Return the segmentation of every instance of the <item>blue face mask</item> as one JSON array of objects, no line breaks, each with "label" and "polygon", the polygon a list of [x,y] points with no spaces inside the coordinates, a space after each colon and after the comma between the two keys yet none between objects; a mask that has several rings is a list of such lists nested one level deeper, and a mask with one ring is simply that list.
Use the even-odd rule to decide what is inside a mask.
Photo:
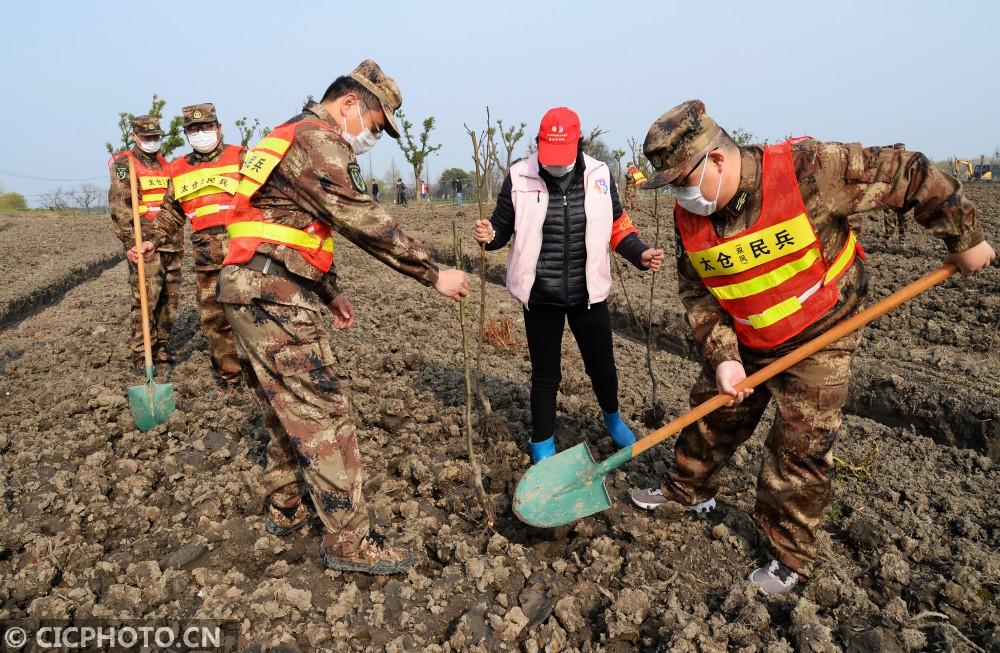
[{"label": "blue face mask", "polygon": [[708,216],[714,213],[717,208],[717,203],[721,187],[723,175],[720,173],[716,194],[716,199],[711,201],[707,200],[702,193],[701,187],[708,165],[709,159],[706,155],[704,166],[698,184],[694,186],[688,187],[675,188],[676,200],[679,205],[686,210],[697,215]]}]

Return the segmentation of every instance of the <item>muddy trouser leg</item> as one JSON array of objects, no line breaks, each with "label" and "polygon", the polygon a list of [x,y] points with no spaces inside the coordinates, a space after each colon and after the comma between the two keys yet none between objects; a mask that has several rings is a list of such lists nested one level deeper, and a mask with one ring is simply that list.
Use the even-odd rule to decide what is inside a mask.
[{"label": "muddy trouser leg", "polygon": [[227,383],[234,383],[239,380],[241,373],[231,327],[217,298],[217,284],[219,269],[196,269],[197,287],[197,298],[200,311],[202,328],[209,343],[210,356],[213,368]]},{"label": "muddy trouser leg", "polygon": [[561,345],[565,322],[566,310],[561,308],[542,306],[533,306],[529,309],[524,309],[524,320],[532,369],[530,398],[532,417],[532,442],[540,442],[553,436],[555,424],[557,392],[561,381]]},{"label": "muddy trouser leg", "polygon": [[[150,322],[151,343],[155,352],[157,344],[156,333],[157,335],[156,307],[160,299],[163,283],[163,269],[161,262],[160,255],[155,255],[151,261],[143,263],[146,280],[147,304]],[[141,303],[140,299],[138,270],[136,264],[129,263],[130,271],[130,284],[132,295],[132,303],[131,318],[132,334],[130,340],[130,348],[134,355],[142,355],[144,351],[143,337],[141,319]]]},{"label": "muddy trouser leg", "polygon": [[265,418],[272,440],[268,448],[268,465],[264,477],[266,490],[289,498],[297,489],[299,474],[310,492],[318,514],[326,529],[323,546],[337,556],[352,556],[369,530],[369,520],[362,492],[363,475],[353,410],[335,370],[335,360],[319,314],[303,307],[283,305],[256,300],[250,305],[224,304],[226,313],[259,387],[278,422]]},{"label": "muddy trouser leg", "polygon": [[[685,505],[691,505],[714,497],[717,492],[717,474],[741,445],[753,434],[770,399],[768,388],[758,387],[752,395],[738,406],[720,408],[682,431],[675,444],[675,461],[669,470],[663,488],[665,495]],[[706,365],[690,394],[690,404],[692,408],[718,395],[714,370]]]},{"label": "muddy trouser leg", "polygon": [[619,409],[617,372],[614,357],[613,343],[609,312],[606,301],[589,306],[575,309],[568,312],[568,321],[578,345],[584,364],[600,406],[605,413],[614,413]]},{"label": "muddy trouser leg", "polygon": [[262,419],[269,437],[266,453],[267,462],[263,477],[263,485],[272,503],[281,508],[295,508],[301,501],[302,493],[304,489],[302,475],[288,435],[277,416],[261,385],[250,359],[240,343],[239,337],[234,329],[234,334],[238,349],[243,376],[249,388],[253,390],[258,402],[262,408]]},{"label": "muddy trouser leg", "polygon": [[625,191],[625,205],[627,210],[632,210],[635,208],[636,198],[637,193],[635,187],[628,186]]},{"label": "muddy trouser leg", "polygon": [[851,361],[860,338],[860,330],[806,359],[767,383],[776,403],[777,415],[766,441],[757,489],[757,499],[754,515],[760,529],[768,537],[771,556],[802,575],[808,575],[817,554],[815,531],[821,523],[831,498],[833,469],[832,447],[842,422],[842,409],[847,401]]},{"label": "muddy trouser leg", "polygon": [[164,349],[169,341],[175,321],[180,291],[180,274],[182,253],[178,252],[159,252],[162,271],[162,289],[154,311],[156,329],[154,339],[160,349]]}]

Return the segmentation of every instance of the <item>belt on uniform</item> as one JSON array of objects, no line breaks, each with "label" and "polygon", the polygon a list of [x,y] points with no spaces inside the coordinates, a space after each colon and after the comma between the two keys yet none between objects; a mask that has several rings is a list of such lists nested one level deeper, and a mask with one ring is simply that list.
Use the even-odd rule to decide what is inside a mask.
[{"label": "belt on uniform", "polygon": [[302,284],[309,283],[311,280],[292,273],[281,263],[274,259],[264,254],[256,253],[249,261],[239,264],[242,267],[270,276],[276,276]]},{"label": "belt on uniform", "polygon": [[227,234],[226,226],[222,225],[215,225],[217,226],[208,227],[204,229],[198,230],[192,230],[192,233],[195,234],[209,236],[219,235],[223,234]]}]

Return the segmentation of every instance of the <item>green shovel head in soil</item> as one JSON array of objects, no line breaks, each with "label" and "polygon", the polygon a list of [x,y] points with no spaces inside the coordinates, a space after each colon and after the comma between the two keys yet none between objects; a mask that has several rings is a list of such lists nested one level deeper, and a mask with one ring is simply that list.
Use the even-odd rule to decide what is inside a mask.
[{"label": "green shovel head in soil", "polygon": [[513,507],[516,516],[523,522],[536,527],[549,528],[557,527],[605,510],[613,504],[604,483],[607,474],[632,458],[632,446],[626,447],[599,464],[595,462],[586,443],[582,443],[541,461],[529,468],[518,483],[515,492]]},{"label": "green shovel head in soil", "polygon": [[175,403],[172,384],[157,384],[153,382],[153,367],[146,367],[147,382],[142,385],[128,387],[128,396],[131,412],[138,429],[143,432],[149,431],[157,425],[167,421],[175,408]]}]

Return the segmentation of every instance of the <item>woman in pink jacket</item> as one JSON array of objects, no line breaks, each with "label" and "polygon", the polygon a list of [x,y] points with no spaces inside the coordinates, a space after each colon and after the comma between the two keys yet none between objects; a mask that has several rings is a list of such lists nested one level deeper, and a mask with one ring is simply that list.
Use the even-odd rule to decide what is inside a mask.
[{"label": "woman in pink jacket", "polygon": [[621,448],[635,442],[634,434],[621,418],[609,312],[606,301],[611,289],[610,248],[641,269],[659,270],[664,252],[645,246],[619,200],[614,180],[606,164],[583,153],[580,147],[580,121],[576,113],[564,106],[549,110],[540,122],[537,153],[514,164],[504,182],[491,220],[477,221],[473,237],[492,251],[511,243],[507,273],[507,289],[524,307],[524,319],[532,367],[531,404],[533,424],[530,451],[533,464],[555,453],[556,396],[561,379],[561,343],[565,324],[568,319],[614,444]]}]

